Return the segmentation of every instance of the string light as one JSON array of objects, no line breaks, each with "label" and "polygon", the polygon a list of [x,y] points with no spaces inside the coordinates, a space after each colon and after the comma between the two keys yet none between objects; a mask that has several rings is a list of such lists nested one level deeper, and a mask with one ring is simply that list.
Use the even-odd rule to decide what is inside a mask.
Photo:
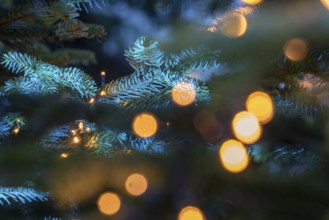
[{"label": "string light", "polygon": [[256,91],[248,96],[246,103],[246,107],[249,112],[253,113],[261,124],[265,124],[267,123],[273,118],[274,114],[274,107],[273,102],[270,96],[266,93],[258,91]]},{"label": "string light", "polygon": [[106,94],[106,92],[105,91],[101,91],[100,94],[100,96],[105,96]]},{"label": "string light", "polygon": [[241,142],[234,140],[231,139],[223,143],[219,151],[219,155],[221,163],[225,169],[231,172],[236,173],[243,171],[248,166],[249,160],[246,148],[244,146]]},{"label": "string light", "polygon": [[77,132],[76,130],[71,130],[71,132],[74,136]]},{"label": "string light", "polygon": [[19,133],[20,129],[18,127],[12,130],[13,134],[17,135]]},{"label": "string light", "polygon": [[296,38],[290,40],[285,44],[284,49],[285,56],[289,59],[293,61],[300,61],[302,60],[307,56],[308,52],[308,46],[305,40]]},{"label": "string light", "polygon": [[106,75],[105,71],[102,71],[101,74],[101,86],[103,87],[105,84],[105,75]]},{"label": "string light", "polygon": [[78,143],[80,142],[80,138],[76,136],[73,138],[73,143],[77,144]]},{"label": "string light", "polygon": [[256,5],[262,2],[262,0],[240,0],[243,2],[249,5]]},{"label": "string light", "polygon": [[232,12],[229,12],[224,15],[224,19],[222,24],[220,28],[221,32],[226,36],[232,38],[236,38],[240,37],[244,35],[247,29],[247,21],[244,15]]},{"label": "string light", "polygon": [[238,139],[246,144],[251,144],[255,142],[260,138],[261,134],[261,128],[258,121],[257,117],[252,113],[250,112],[244,111],[235,115],[235,116],[232,123],[234,133],[237,138]]},{"label": "string light", "polygon": [[191,206],[188,206],[184,208],[180,211],[178,218],[178,220],[205,220],[204,214],[202,212],[199,208]]},{"label": "string light", "polygon": [[67,153],[63,153],[59,156],[63,159],[64,159],[68,157],[70,155]]},{"label": "string light", "polygon": [[84,128],[84,123],[83,122],[79,122],[78,126],[80,130],[83,130]]},{"label": "string light", "polygon": [[90,98],[92,99],[89,99],[88,103],[91,104],[95,103],[95,98]]},{"label": "string light", "polygon": [[121,205],[121,201],[118,195],[114,193],[107,192],[99,196],[97,203],[98,204],[98,208],[100,211],[101,212],[106,215],[112,215],[116,213],[120,210]]},{"label": "string light", "polygon": [[87,132],[90,132],[90,128],[88,126],[86,129]]},{"label": "string light", "polygon": [[147,186],[148,186],[147,180],[143,175],[135,173],[135,174],[130,175],[127,179],[125,183],[125,187],[128,193],[129,193],[132,195],[137,196],[141,195],[147,190]]},{"label": "string light", "polygon": [[194,102],[196,96],[196,92],[194,86],[187,82],[180,82],[176,84],[172,90],[172,98],[175,103],[182,106],[186,106],[189,105]]},{"label": "string light", "polygon": [[132,127],[133,131],[136,135],[140,137],[147,138],[153,136],[157,131],[158,127],[158,123],[154,115],[150,113],[146,112],[144,112],[135,116],[135,117],[132,123]]}]

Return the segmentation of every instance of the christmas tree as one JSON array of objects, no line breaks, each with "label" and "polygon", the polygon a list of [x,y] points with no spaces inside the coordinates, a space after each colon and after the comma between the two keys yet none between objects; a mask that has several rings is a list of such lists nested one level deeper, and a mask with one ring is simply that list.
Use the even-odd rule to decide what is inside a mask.
[{"label": "christmas tree", "polygon": [[[263,0],[152,1],[58,0],[0,0],[0,103],[0,162],[1,166],[0,193],[0,219],[7,219],[169,219],[192,220],[231,219],[328,219],[329,197],[328,191],[329,177],[326,171],[328,164],[328,75],[329,57],[327,41],[328,36],[329,0],[310,1],[300,0],[291,2]],[[93,51],[94,45],[88,47],[84,40],[98,39],[98,46],[104,44],[113,66],[120,66],[123,58],[126,72],[108,80],[110,74],[105,70],[108,61]],[[117,45],[123,45],[124,49],[120,52]],[[103,25],[84,22],[90,20]],[[104,70],[95,73],[95,68]]]}]

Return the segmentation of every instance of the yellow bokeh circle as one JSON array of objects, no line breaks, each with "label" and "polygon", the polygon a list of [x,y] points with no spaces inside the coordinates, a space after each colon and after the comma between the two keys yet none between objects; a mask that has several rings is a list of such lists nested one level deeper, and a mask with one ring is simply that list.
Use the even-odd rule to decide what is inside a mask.
[{"label": "yellow bokeh circle", "polygon": [[249,162],[249,158],[245,146],[240,142],[232,139],[223,143],[219,151],[219,155],[221,163],[225,169],[231,172],[236,173],[243,171],[247,167]]},{"label": "yellow bokeh circle", "polygon": [[247,25],[247,20],[244,15],[232,12],[229,12],[223,16],[224,18],[223,22],[220,28],[221,32],[226,36],[232,38],[236,38],[240,37],[245,34],[248,24]]},{"label": "yellow bokeh circle", "polygon": [[261,124],[265,124],[271,120],[273,118],[274,114],[274,107],[272,99],[267,93],[256,91],[248,96],[246,103],[246,107],[249,112],[253,113]]},{"label": "yellow bokeh circle", "polygon": [[261,127],[256,116],[253,113],[245,111],[239,112],[241,113],[236,114],[232,122],[232,125],[234,133],[237,139],[241,141],[246,144],[251,144],[255,142],[260,138],[262,131]]},{"label": "yellow bokeh circle", "polygon": [[138,136],[143,138],[147,138],[153,136],[157,131],[158,127],[158,123],[156,117],[152,114],[147,112],[143,112],[137,115],[136,115],[132,123],[132,128],[134,133]]},{"label": "yellow bokeh circle", "polygon": [[148,184],[147,180],[143,175],[135,173],[135,174],[130,175],[127,179],[125,183],[125,187],[128,193],[129,193],[132,195],[137,196],[141,195],[147,190]]},{"label": "yellow bokeh circle", "polygon": [[98,209],[104,214],[108,215],[112,215],[118,212],[121,206],[121,202],[119,197],[117,194],[108,192],[99,196],[97,203],[98,205]]},{"label": "yellow bokeh circle", "polygon": [[320,0],[324,7],[329,10],[329,0]]},{"label": "yellow bokeh circle", "polygon": [[289,59],[293,61],[300,61],[304,59],[307,56],[308,52],[308,45],[305,40],[296,38],[288,41],[287,42],[284,46],[284,50],[285,56]]},{"label": "yellow bokeh circle", "polygon": [[262,2],[262,0],[240,0],[244,3],[250,5],[256,5]]},{"label": "yellow bokeh circle", "polygon": [[175,103],[182,106],[186,106],[191,104],[194,102],[196,95],[196,93],[195,89],[193,85],[187,82],[180,82],[176,84],[172,90],[172,98]]},{"label": "yellow bokeh circle", "polygon": [[178,218],[178,220],[205,220],[204,214],[202,212],[199,208],[191,206],[188,206],[184,208],[180,211]]}]

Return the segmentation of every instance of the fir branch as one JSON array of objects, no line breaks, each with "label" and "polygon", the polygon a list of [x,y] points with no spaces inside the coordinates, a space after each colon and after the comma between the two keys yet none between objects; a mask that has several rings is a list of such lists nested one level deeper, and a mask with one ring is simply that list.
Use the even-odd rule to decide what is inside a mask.
[{"label": "fir branch", "polygon": [[81,11],[81,6],[87,11],[88,11],[87,6],[88,5],[91,9],[94,5],[100,9],[102,9],[104,5],[105,6],[106,6],[108,1],[106,0],[64,0],[66,3],[71,4],[77,6]]},{"label": "fir branch", "polygon": [[39,192],[31,188],[17,187],[0,187],[0,205],[12,205],[12,200],[16,202],[22,203],[24,204],[28,202],[38,201],[45,202],[49,199],[47,199],[48,194],[46,193]]},{"label": "fir branch", "polygon": [[99,25],[93,24],[84,23],[80,21],[76,21],[78,22],[66,22],[62,24],[59,24],[58,28],[55,32],[55,33],[59,40],[68,40],[78,38],[92,38],[96,37],[100,38],[106,35],[106,32],[103,26]]},{"label": "fir branch", "polygon": [[98,103],[104,103],[117,105],[124,108],[135,109],[145,108],[156,109],[168,107],[172,103],[171,98],[171,92],[174,87],[177,84],[181,82],[188,82],[193,86],[196,92],[195,104],[198,104],[208,102],[210,99],[209,91],[204,82],[184,76],[180,74],[168,72],[153,71],[155,72],[144,74],[142,78],[136,73],[118,80],[113,81],[104,87],[103,91],[106,91],[106,96],[98,99]]},{"label": "fir branch", "polygon": [[4,54],[2,63],[6,68],[15,73],[23,72],[24,76],[5,82],[5,91],[8,93],[16,92],[30,95],[37,94],[49,94],[58,93],[62,90],[69,92],[72,98],[90,98],[96,95],[96,84],[92,78],[77,68],[66,68],[62,69],[50,64],[41,61],[31,56],[15,52],[9,52]]},{"label": "fir branch", "polygon": [[24,118],[22,117],[20,113],[9,113],[1,118],[0,119],[0,141],[1,141],[8,137],[12,133],[13,129],[19,129],[26,124],[26,122]]},{"label": "fir branch", "polygon": [[132,149],[139,152],[155,154],[162,154],[166,152],[167,151],[166,148],[167,143],[166,142],[161,140],[162,141],[157,140],[153,137],[149,138],[136,138],[132,136],[130,136],[128,140],[129,143]]}]

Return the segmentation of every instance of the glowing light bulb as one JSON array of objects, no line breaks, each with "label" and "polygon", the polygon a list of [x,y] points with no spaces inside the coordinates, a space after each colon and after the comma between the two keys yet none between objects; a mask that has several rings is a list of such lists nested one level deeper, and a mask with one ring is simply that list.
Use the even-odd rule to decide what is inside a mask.
[{"label": "glowing light bulb", "polygon": [[84,123],[83,122],[79,122],[78,126],[80,130],[83,130],[84,128]]},{"label": "glowing light bulb", "polygon": [[213,26],[209,27],[207,29],[208,32],[216,32],[217,30],[217,28]]},{"label": "glowing light bulb", "polygon": [[80,142],[80,138],[76,136],[76,137],[73,138],[73,143],[75,143],[76,144]]},{"label": "glowing light bulb", "polygon": [[63,153],[59,156],[63,159],[64,159],[68,157],[70,155],[67,153]]},{"label": "glowing light bulb", "polygon": [[71,130],[71,132],[74,136],[77,132],[76,130]]},{"label": "glowing light bulb", "polygon": [[180,211],[178,218],[178,220],[205,220],[204,214],[202,212],[199,208],[191,206],[188,206],[184,208]]},{"label": "glowing light bulb", "polygon": [[225,142],[224,142],[220,148],[219,153],[219,155],[221,163],[225,169],[231,172],[236,173],[243,171],[248,166],[249,160],[249,159],[246,148],[244,146],[241,142],[234,140],[229,140]]},{"label": "glowing light bulb", "polygon": [[97,203],[98,204],[98,208],[100,211],[101,212],[106,215],[112,215],[116,213],[120,210],[121,204],[121,202],[119,197],[117,194],[108,192],[109,193],[105,193],[99,196]]},{"label": "glowing light bulb", "polygon": [[89,99],[88,103],[91,104],[95,103],[95,98],[90,98],[92,99]]},{"label": "glowing light bulb", "polygon": [[104,72],[103,70],[101,73],[101,76],[105,76],[106,74],[105,70]]},{"label": "glowing light bulb", "polygon": [[106,94],[106,92],[105,91],[101,91],[100,94],[100,96],[105,96]]},{"label": "glowing light bulb", "polygon": [[19,133],[20,129],[18,128],[16,128],[12,130],[13,134],[17,135]]},{"label": "glowing light bulb", "polygon": [[232,123],[234,133],[237,138],[241,141],[246,144],[251,144],[255,142],[260,138],[261,134],[262,131],[257,118],[253,113],[245,111],[244,111],[235,115],[235,116]]},{"label": "glowing light bulb", "polygon": [[172,90],[172,98],[175,103],[182,106],[186,106],[189,105],[194,102],[196,96],[196,92],[194,86],[187,82],[179,82],[181,83],[177,83]]},{"label": "glowing light bulb", "polygon": [[17,118],[16,120],[18,124],[19,123],[21,122],[20,119]]},{"label": "glowing light bulb", "polygon": [[262,0],[240,0],[243,2],[250,5],[256,5],[262,2]]},{"label": "glowing light bulb", "polygon": [[88,126],[86,129],[87,132],[90,132],[90,128]]},{"label": "glowing light bulb", "polygon": [[274,106],[271,97],[266,93],[257,91],[249,95],[246,102],[246,106],[247,110],[255,115],[260,123],[262,124],[266,124],[268,122],[273,118],[274,114]]},{"label": "glowing light bulb", "polygon": [[133,131],[137,136],[145,138],[153,136],[157,131],[158,127],[158,123],[154,115],[150,113],[146,112],[144,112],[135,116],[135,117],[132,123],[132,127]]},{"label": "glowing light bulb", "polygon": [[248,23],[247,25],[247,21],[244,15],[236,13],[230,12],[228,12],[228,13],[224,15],[224,20],[220,28],[221,32],[226,36],[232,38],[236,38],[240,37],[244,35],[247,29]]},{"label": "glowing light bulb", "polygon": [[307,56],[308,52],[308,46],[305,40],[296,38],[290,40],[285,44],[284,49],[285,56],[289,59],[293,61],[300,61],[302,60]]},{"label": "glowing light bulb", "polygon": [[130,175],[127,179],[125,183],[126,191],[132,195],[137,196],[141,195],[147,190],[147,186],[148,186],[147,180],[143,175],[135,173],[135,174]]}]

